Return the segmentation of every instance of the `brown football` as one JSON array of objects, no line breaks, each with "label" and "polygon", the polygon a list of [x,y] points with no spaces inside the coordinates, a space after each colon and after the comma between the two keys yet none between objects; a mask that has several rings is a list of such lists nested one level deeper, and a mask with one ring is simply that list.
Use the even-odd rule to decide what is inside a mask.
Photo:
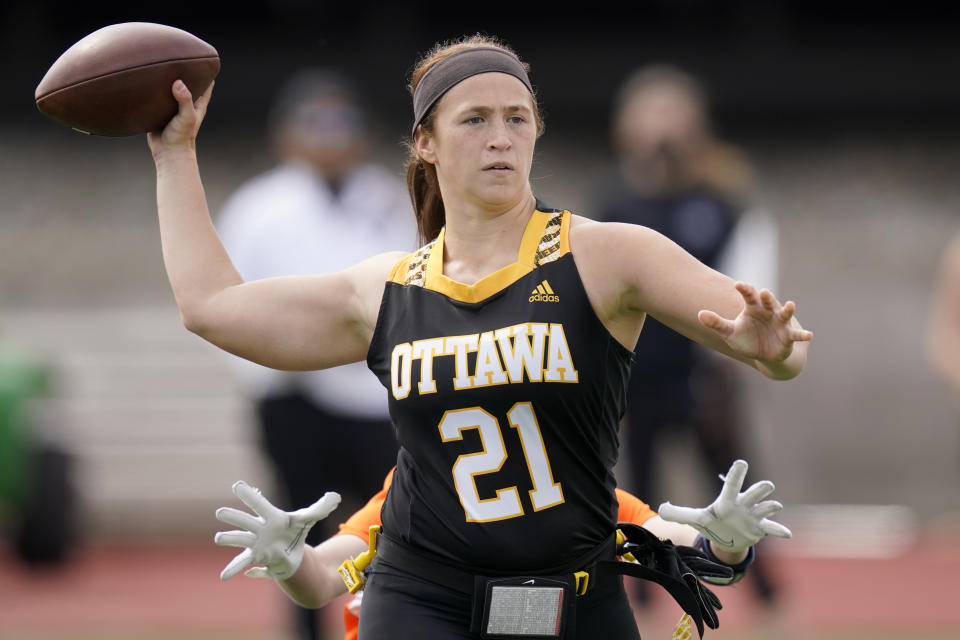
[{"label": "brown football", "polygon": [[106,136],[131,136],[161,129],[177,113],[177,105],[170,88],[177,78],[183,80],[195,98],[205,91],[220,70],[220,58],[214,47],[186,31],[166,25],[141,22],[129,22],[106,26],[88,35],[67,49],[52,65],[36,89],[35,98],[38,109],[54,120],[84,133]]}]

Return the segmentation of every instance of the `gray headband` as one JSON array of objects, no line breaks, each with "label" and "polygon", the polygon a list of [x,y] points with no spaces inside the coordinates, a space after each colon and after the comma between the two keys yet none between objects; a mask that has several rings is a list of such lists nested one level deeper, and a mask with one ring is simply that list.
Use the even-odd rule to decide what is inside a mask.
[{"label": "gray headband", "polygon": [[415,89],[413,98],[415,119],[412,129],[412,136],[430,109],[447,91],[460,82],[472,76],[489,72],[499,72],[514,76],[522,82],[533,95],[534,91],[522,63],[512,54],[502,49],[489,47],[467,49],[451,55],[429,69],[423,76]]}]

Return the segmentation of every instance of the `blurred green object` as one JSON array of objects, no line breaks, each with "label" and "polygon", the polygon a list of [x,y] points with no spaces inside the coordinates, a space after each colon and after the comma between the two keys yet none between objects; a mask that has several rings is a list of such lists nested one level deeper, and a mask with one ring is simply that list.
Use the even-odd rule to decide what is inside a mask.
[{"label": "blurred green object", "polygon": [[48,393],[50,389],[50,376],[48,367],[21,349],[11,344],[0,341],[0,502],[4,502],[17,511],[23,508],[30,494],[32,438],[30,420],[30,407],[31,401]]}]

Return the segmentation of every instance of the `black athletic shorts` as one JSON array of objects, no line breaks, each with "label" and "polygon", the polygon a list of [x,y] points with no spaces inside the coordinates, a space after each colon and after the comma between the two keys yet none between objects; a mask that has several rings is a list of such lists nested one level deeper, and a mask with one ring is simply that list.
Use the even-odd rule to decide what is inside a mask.
[{"label": "black athletic shorts", "polygon": [[[470,632],[472,603],[469,596],[402,571],[384,563],[375,558],[372,562],[364,590],[358,640],[480,640],[480,635]],[[572,619],[568,618],[568,628],[562,640],[641,640],[634,616],[625,593],[621,576],[605,576],[583,596],[578,597]]]}]

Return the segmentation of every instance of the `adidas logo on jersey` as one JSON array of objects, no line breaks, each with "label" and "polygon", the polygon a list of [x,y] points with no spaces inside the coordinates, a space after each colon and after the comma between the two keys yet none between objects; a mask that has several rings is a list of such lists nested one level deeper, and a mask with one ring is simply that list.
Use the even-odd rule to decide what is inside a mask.
[{"label": "adidas logo on jersey", "polygon": [[529,298],[528,302],[559,302],[559,297],[552,289],[546,280],[543,280],[532,292],[532,294]]}]

